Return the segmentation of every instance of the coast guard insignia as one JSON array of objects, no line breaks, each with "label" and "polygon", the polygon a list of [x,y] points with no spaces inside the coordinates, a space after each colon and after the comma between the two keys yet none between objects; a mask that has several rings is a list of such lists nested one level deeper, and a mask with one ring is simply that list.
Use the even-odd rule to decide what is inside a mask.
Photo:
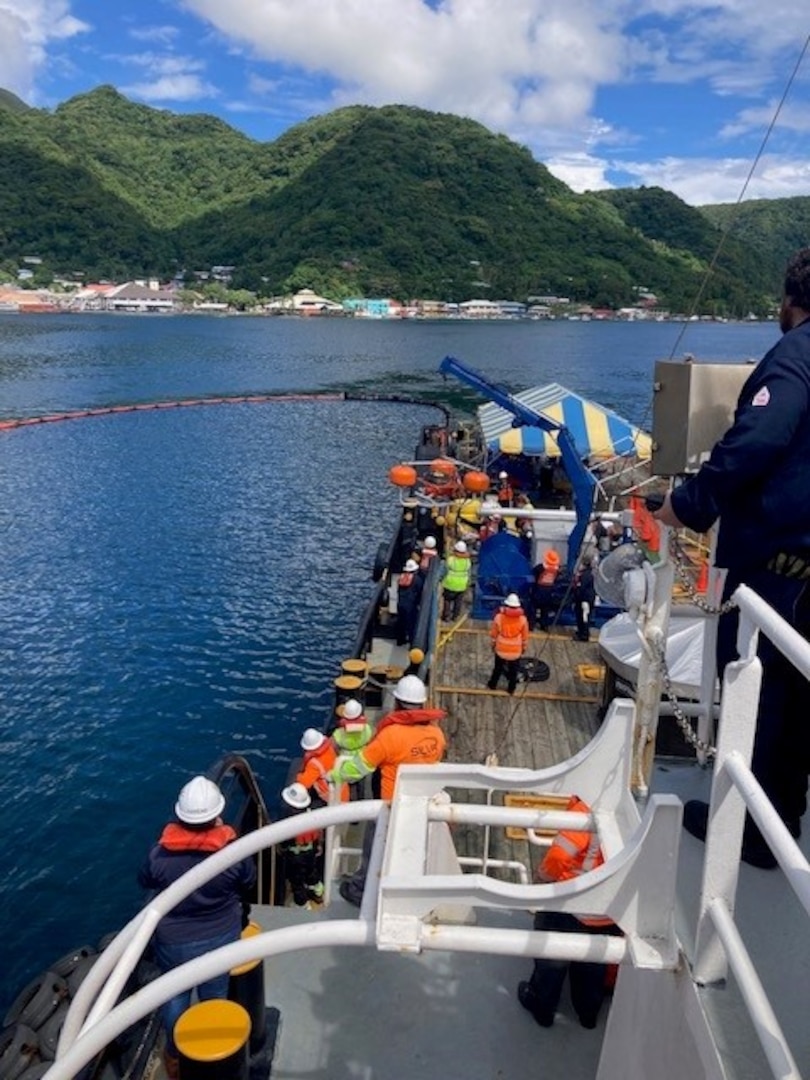
[{"label": "coast guard insignia", "polygon": [[768,405],[770,401],[770,393],[766,385],[756,392],[752,400],[752,406],[764,407]]}]

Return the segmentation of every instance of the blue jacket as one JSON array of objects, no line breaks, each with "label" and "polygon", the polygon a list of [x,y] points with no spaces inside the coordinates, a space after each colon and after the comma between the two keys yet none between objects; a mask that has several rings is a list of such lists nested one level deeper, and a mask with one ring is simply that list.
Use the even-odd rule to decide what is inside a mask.
[{"label": "blue jacket", "polygon": [[805,321],[785,334],[754,369],[742,388],[731,428],[715,446],[706,464],[672,492],[672,506],[679,519],[687,526],[703,533],[720,517],[716,561],[719,566],[741,570],[763,566],[776,552],[810,552],[810,320]]},{"label": "blue jacket", "polygon": [[[166,944],[174,944],[204,941],[230,932],[236,941],[242,928],[242,904],[256,880],[256,870],[253,858],[246,858],[215,877],[189,896],[159,922],[155,935],[157,940]],[[170,823],[164,830],[159,842],[153,846],[138,875],[139,883],[143,888],[160,893],[210,855],[226,846],[237,834],[227,825],[201,831],[189,830],[177,823]]]}]

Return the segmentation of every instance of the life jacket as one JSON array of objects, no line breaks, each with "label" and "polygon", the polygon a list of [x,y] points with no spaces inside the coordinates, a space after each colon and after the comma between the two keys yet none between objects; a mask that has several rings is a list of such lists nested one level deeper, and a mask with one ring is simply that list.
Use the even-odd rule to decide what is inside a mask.
[{"label": "life jacket", "polygon": [[464,592],[468,588],[471,574],[471,561],[469,553],[459,553],[455,552],[447,557],[446,563],[447,571],[443,583],[443,588],[450,592]]},{"label": "life jacket", "polygon": [[294,854],[298,854],[303,851],[307,851],[314,847],[320,840],[322,836],[322,830],[310,829],[296,835],[291,843],[288,845],[287,850]]},{"label": "life jacket", "polygon": [[555,582],[559,574],[559,567],[549,567],[541,566],[536,575],[536,584],[543,586],[552,586]]},{"label": "life jacket", "polygon": [[230,825],[219,825],[203,830],[195,830],[186,828],[182,823],[172,822],[166,825],[159,840],[159,844],[168,851],[177,852],[198,852],[213,853],[220,850],[237,837],[235,830]]},{"label": "life jacket", "polygon": [[[314,750],[308,751],[304,754],[302,767],[296,777],[296,782],[303,784],[306,788],[313,788],[319,797],[325,802],[329,802],[330,787],[326,778],[327,774],[334,767],[337,756],[337,749],[333,741],[330,739],[320,747]],[[349,793],[347,785],[341,785],[339,793],[341,802],[348,801]]]},{"label": "life jacket", "polygon": [[444,709],[432,708],[418,708],[416,709],[409,709],[393,710],[381,719],[376,727],[375,734],[394,724],[407,725],[412,725],[432,723],[439,721],[445,718],[447,714]]},{"label": "life jacket", "polygon": [[432,560],[436,557],[438,553],[436,549],[426,548],[422,550],[420,560],[420,569],[424,572],[429,570]]},{"label": "life jacket", "polygon": [[520,658],[528,641],[529,630],[528,621],[522,609],[503,606],[494,617],[490,632],[495,644],[495,653],[504,660],[516,660]]},{"label": "life jacket", "polygon": [[[543,877],[555,881],[564,881],[572,879],[597,868],[604,862],[597,833],[593,832],[564,829],[556,834],[548,851],[540,864],[540,872]],[[580,813],[591,813],[591,808],[577,796],[572,795],[565,810]],[[584,924],[594,926],[603,926],[612,925],[613,920],[603,917],[577,915],[577,918]]]}]

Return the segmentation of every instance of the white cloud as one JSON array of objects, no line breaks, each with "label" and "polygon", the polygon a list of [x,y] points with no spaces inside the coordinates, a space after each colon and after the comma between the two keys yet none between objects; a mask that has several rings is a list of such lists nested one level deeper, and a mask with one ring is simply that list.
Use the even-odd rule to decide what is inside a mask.
[{"label": "white cloud", "polygon": [[592,191],[612,188],[614,185],[607,178],[606,174],[609,167],[609,162],[582,153],[552,158],[545,162],[550,172],[576,192]]},{"label": "white cloud", "polygon": [[149,102],[190,101],[218,96],[218,89],[195,74],[170,74],[158,78],[150,82],[139,82],[122,88],[123,93]]},{"label": "white cloud", "polygon": [[[662,187],[676,194],[687,203],[697,206],[713,203],[734,203],[739,199],[751,168],[751,160],[731,157],[718,159],[670,158],[649,162],[622,163],[621,169],[638,184]],[[791,159],[773,156],[763,156],[745,192],[745,200],[764,198],[783,198],[810,192],[810,163],[804,159]]]},{"label": "white cloud", "polygon": [[133,26],[128,29],[128,35],[135,40],[154,43],[168,46],[176,39],[180,32],[176,26],[168,25],[156,25],[154,26]]},{"label": "white cloud", "polygon": [[0,85],[29,101],[33,96],[37,77],[47,60],[49,47],[89,29],[88,25],[70,14],[70,0],[0,0]]},{"label": "white cloud", "polygon": [[163,53],[149,51],[112,57],[119,62],[142,69],[149,77],[121,88],[123,93],[149,102],[193,101],[197,99],[210,99],[219,96],[219,89],[202,77],[206,64],[201,59],[169,51]]},{"label": "white cloud", "polygon": [[640,138],[597,116],[599,91],[606,87],[644,94],[646,86],[668,87],[673,104],[664,120],[672,124],[677,107],[676,86],[695,85],[718,103],[732,94],[745,96],[751,104],[729,124],[727,107],[722,120],[730,136],[753,132],[777,86],[780,90],[802,46],[796,36],[793,0],[662,0],[510,0],[508,7],[485,0],[312,0],[184,0],[184,7],[204,19],[257,64],[253,93],[263,94],[261,63],[280,64],[311,82],[311,92],[297,95],[311,102],[320,94],[320,111],[348,103],[402,103],[469,116],[528,145],[542,161],[554,160],[559,176],[603,177],[604,164],[590,159],[595,147],[633,146]]}]

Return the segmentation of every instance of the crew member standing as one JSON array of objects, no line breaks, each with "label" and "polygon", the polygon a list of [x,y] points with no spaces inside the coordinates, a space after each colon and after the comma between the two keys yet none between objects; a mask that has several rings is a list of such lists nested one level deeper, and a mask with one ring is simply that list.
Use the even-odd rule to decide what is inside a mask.
[{"label": "crew member standing", "polygon": [[[561,960],[535,959],[532,977],[518,985],[518,999],[542,1027],[553,1026],[566,975],[569,974],[572,1003],[583,1028],[595,1029],[605,995],[607,964],[595,962],[572,962]],[[556,835],[537,872],[537,881],[558,882],[574,878],[601,865],[604,861],[596,834],[585,831],[563,830]],[[534,916],[534,930],[621,935],[621,931],[610,918],[575,916],[569,913],[540,910]],[[590,813],[590,807],[574,795],[565,810],[581,813]]]},{"label": "crew member standing", "polygon": [[[810,248],[802,248],[787,263],[780,317],[781,338],[756,366],[742,388],[732,424],[698,472],[672,491],[654,517],[669,525],[704,532],[719,518],[716,565],[728,568],[723,597],[727,599],[741,583],[749,586],[810,641],[810,357]],[[763,664],[762,685],[751,769],[792,835],[798,838],[806,806],[810,747],[810,684],[763,633],[759,635],[758,653]],[[746,821],[742,852],[743,861],[764,869],[776,868],[777,862],[750,816]],[[719,673],[736,656],[737,610],[720,616],[717,653]],[[691,800],[684,808],[683,826],[693,835],[704,840],[708,818],[708,804]]]},{"label": "crew member standing", "polygon": [[453,546],[453,550],[447,557],[445,561],[445,574],[443,580],[443,603],[442,620],[447,621],[454,621],[459,617],[464,595],[470,583],[471,575],[471,559],[465,542],[459,539]]},{"label": "crew member standing", "polygon": [[[296,783],[301,784],[310,794],[314,794],[318,805],[330,802],[330,789],[327,775],[334,766],[338,752],[337,748],[333,740],[314,728],[308,728],[303,733],[300,742],[304,755],[301,768],[295,778]],[[344,784],[339,791],[339,801],[343,802],[349,800],[349,790]]]},{"label": "crew member standing", "polygon": [[397,644],[402,645],[413,642],[419,616],[420,604],[424,583],[424,578],[419,568],[419,563],[412,558],[406,561],[397,581]]},{"label": "crew member standing", "polygon": [[424,539],[419,555],[419,568],[426,576],[433,561],[438,555],[437,541],[435,536],[431,535],[427,535]]},{"label": "crew member standing", "polygon": [[[153,939],[154,956],[160,969],[164,973],[212,950],[238,940],[243,926],[243,907],[256,880],[256,868],[252,858],[245,858],[202,885],[159,921]],[[204,776],[196,776],[181,789],[175,807],[176,820],[166,825],[157,844],[153,846],[138,875],[139,885],[153,892],[162,892],[210,855],[221,850],[237,838],[234,829],[224,824],[220,815],[226,802],[218,786]],[[192,991],[188,990],[176,995],[160,1008],[166,1035],[164,1065],[170,1080],[178,1076],[178,1059],[174,1036],[175,1023],[190,1005]],[[198,985],[197,994],[201,1001],[228,997],[229,972]]]},{"label": "crew member standing", "polygon": [[306,813],[310,809],[312,800],[308,791],[302,784],[296,782],[284,788],[281,793],[282,800],[291,813],[301,815],[301,832],[282,845],[285,873],[295,905],[300,907],[322,903],[324,894],[323,873],[323,830],[307,828]]},{"label": "crew member standing", "polygon": [[[395,709],[381,719],[370,742],[352,756],[338,761],[330,777],[337,782],[355,782],[379,769],[381,778],[381,798],[390,802],[394,793],[397,773],[401,765],[414,764],[424,765],[440,761],[446,749],[446,738],[438,723],[447,716],[443,709],[426,708],[427,690],[423,681],[416,675],[405,675],[395,686]],[[375,829],[374,823],[368,823],[364,834],[361,863],[356,873],[340,883],[340,895],[351,904],[359,907],[363,894]]]},{"label": "crew member standing", "polygon": [[495,690],[502,675],[507,674],[507,691],[511,696],[515,691],[519,670],[520,659],[526,648],[529,638],[529,630],[528,621],[516,593],[510,593],[493,619],[490,628],[490,635],[493,641],[494,661],[493,670],[487,685],[490,690]]}]

